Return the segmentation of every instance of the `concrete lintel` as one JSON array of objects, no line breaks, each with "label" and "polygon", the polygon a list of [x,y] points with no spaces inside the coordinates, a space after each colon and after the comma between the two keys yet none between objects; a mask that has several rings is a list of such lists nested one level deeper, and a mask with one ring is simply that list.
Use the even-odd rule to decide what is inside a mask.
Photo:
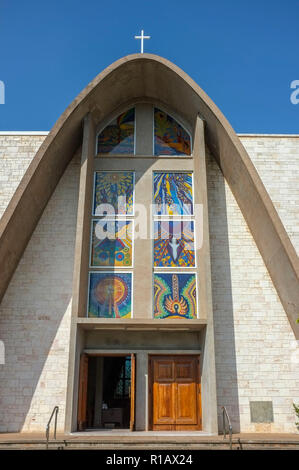
[{"label": "concrete lintel", "polygon": [[134,319],[112,319],[114,320],[106,319],[78,318],[77,323],[79,327],[85,330],[94,330],[98,329],[103,330],[119,330],[138,331],[143,330],[154,331],[158,330],[162,331],[183,330],[185,331],[190,330],[201,330],[206,327],[207,322],[205,319],[189,320],[162,320],[138,318]]},{"label": "concrete lintel", "polygon": [[195,350],[178,349],[174,350],[170,349],[165,350],[161,349],[121,349],[117,350],[103,349],[84,349],[84,353],[91,355],[106,355],[110,356],[122,354],[126,354],[137,353],[135,354],[145,353],[149,355],[197,355],[201,353],[201,349],[199,348]]}]

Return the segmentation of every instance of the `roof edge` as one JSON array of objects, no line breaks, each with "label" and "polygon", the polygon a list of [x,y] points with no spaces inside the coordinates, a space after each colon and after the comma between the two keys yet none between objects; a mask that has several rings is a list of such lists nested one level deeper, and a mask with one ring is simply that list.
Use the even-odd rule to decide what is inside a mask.
[{"label": "roof edge", "polygon": [[[220,110],[203,90],[180,68],[166,59],[152,54],[134,54],[119,59],[96,76],[78,95],[59,118],[41,145],[19,185],[0,222],[0,262],[3,269],[0,281],[0,299],[2,298],[37,223],[50,197],[76,149],[82,140],[82,119],[87,113],[92,111],[92,101],[96,90],[103,90],[104,84],[110,83],[117,73],[119,79],[127,73],[123,82],[119,80],[120,88],[124,93],[129,75],[135,79],[132,64],[146,64],[147,70],[151,69],[156,78],[173,78],[180,89],[181,99],[191,94],[197,108],[197,112],[205,119],[207,143],[231,189],[237,201],[267,268],[297,338],[299,338],[299,327],[296,323],[299,307],[299,271],[298,258],[285,229],[263,184],[240,139]],[[144,74],[144,67],[136,66],[135,73]],[[25,223],[23,214],[30,214]]]}]

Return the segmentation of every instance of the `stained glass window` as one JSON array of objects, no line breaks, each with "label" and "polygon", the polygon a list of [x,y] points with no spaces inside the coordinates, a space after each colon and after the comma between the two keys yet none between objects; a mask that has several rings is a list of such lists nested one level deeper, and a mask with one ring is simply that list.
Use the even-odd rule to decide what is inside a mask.
[{"label": "stained glass window", "polygon": [[133,222],[125,220],[107,220],[101,219],[92,221],[92,235],[91,256],[90,265],[93,267],[132,267],[132,252]]},{"label": "stained glass window", "polygon": [[173,118],[164,112],[154,107],[154,155],[191,155],[191,141],[189,133]]},{"label": "stained glass window", "polygon": [[195,274],[181,273],[154,273],[154,318],[161,319],[165,318],[184,319],[197,319],[196,287],[196,278]]},{"label": "stained glass window", "polygon": [[177,221],[163,220],[156,220],[154,223],[154,267],[195,267],[194,233],[194,222],[191,220],[181,220]]},{"label": "stained glass window", "polygon": [[134,143],[135,121],[135,109],[133,108],[121,114],[108,125],[104,129],[98,136],[97,147],[97,154],[134,154]]},{"label": "stained glass window", "polygon": [[192,177],[192,173],[179,173],[177,172],[171,173],[158,172],[154,174],[154,215],[164,215],[168,216],[177,215],[193,215],[193,198]]},{"label": "stained glass window", "polygon": [[131,318],[132,314],[132,273],[117,272],[90,272],[89,277],[89,292],[88,317],[103,318]]},{"label": "stained glass window", "polygon": [[134,173],[129,171],[104,171],[95,173],[94,193],[93,210],[93,214],[98,216],[105,215],[115,216],[128,215],[133,215],[134,183]]},{"label": "stained glass window", "polygon": [[122,365],[119,377],[114,394],[114,398],[122,398],[120,399],[128,398],[129,396],[131,380],[131,359],[130,357],[126,357],[123,361],[123,365]]}]

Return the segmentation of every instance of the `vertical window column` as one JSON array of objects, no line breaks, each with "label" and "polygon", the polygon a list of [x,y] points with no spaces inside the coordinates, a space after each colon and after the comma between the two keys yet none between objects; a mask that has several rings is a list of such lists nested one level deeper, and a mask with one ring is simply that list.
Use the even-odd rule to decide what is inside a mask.
[{"label": "vertical window column", "polygon": [[197,315],[196,273],[193,271],[196,267],[195,246],[195,227],[193,197],[193,174],[189,172],[156,172],[153,174],[154,182],[153,186],[154,218],[153,222],[154,228],[153,265],[154,269],[154,318],[160,319],[171,318],[196,319]]},{"label": "vertical window column", "polygon": [[99,318],[132,318],[132,295],[134,212],[134,172],[128,171],[96,171],[94,178],[94,191],[91,227],[89,276],[89,295],[87,316]]}]

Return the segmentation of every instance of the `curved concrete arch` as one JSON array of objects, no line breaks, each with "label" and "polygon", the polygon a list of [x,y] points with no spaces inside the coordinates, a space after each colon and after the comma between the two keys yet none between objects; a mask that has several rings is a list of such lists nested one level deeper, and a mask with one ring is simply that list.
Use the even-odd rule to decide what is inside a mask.
[{"label": "curved concrete arch", "polygon": [[140,98],[153,99],[168,104],[193,127],[197,113],[205,120],[207,144],[218,163],[236,199],[263,258],[297,338],[299,338],[299,326],[295,323],[299,310],[299,275],[298,258],[281,221],[265,188],[240,140],[224,116],[202,89],[184,72],[166,59],[150,54],[134,54],[118,60],[97,76],[74,100],[60,117],[41,146],[20,183],[0,222],[0,263],[1,267],[0,298],[2,298],[27,244],[48,201],[65,169],[82,140],[82,120],[87,113],[91,113],[96,124],[120,106]]}]

